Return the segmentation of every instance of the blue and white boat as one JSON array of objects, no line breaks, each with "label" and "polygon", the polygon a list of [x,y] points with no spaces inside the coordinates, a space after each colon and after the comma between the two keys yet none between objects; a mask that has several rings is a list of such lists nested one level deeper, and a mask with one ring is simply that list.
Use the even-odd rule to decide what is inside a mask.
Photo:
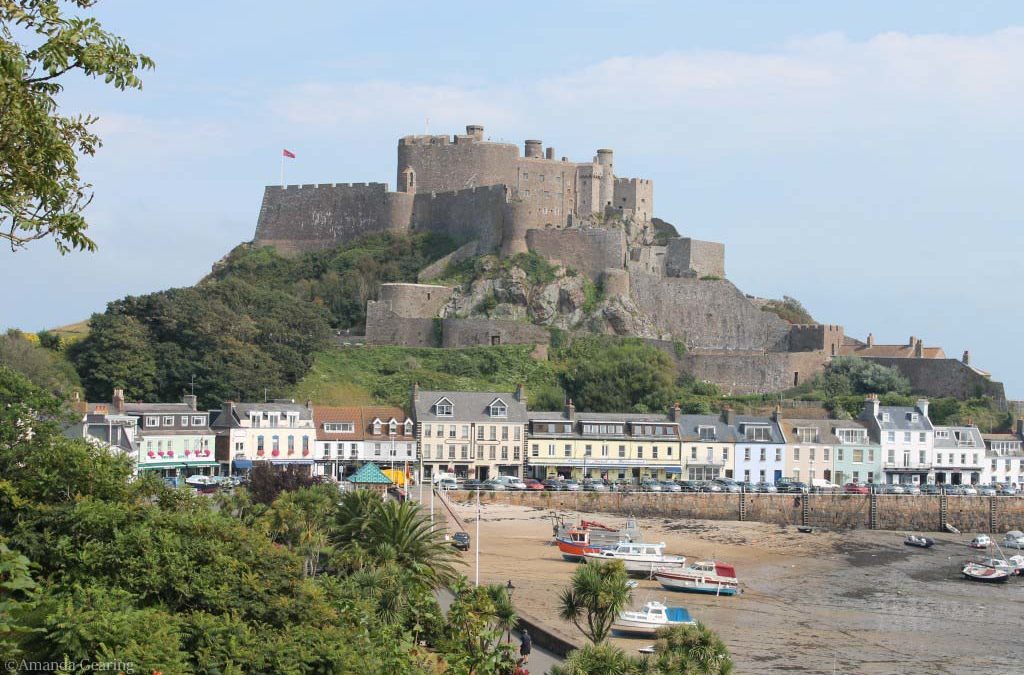
[{"label": "blue and white boat", "polygon": [[697,625],[688,612],[684,607],[669,607],[657,601],[648,601],[640,611],[621,611],[612,626],[613,632],[620,635],[642,636],[647,637],[655,635],[656,631],[661,628],[678,625]]}]

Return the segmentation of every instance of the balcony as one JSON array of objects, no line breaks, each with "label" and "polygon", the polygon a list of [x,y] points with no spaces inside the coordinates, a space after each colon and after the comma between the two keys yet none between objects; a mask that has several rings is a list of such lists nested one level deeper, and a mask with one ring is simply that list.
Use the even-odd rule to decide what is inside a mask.
[{"label": "balcony", "polygon": [[910,462],[886,462],[883,463],[883,469],[897,471],[927,471],[932,469],[932,463]]}]

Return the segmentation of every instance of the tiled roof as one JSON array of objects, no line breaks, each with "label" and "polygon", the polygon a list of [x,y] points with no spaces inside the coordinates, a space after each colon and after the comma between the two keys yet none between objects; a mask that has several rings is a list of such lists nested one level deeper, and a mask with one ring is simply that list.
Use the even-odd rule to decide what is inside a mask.
[{"label": "tiled roof", "polygon": [[[406,435],[404,423],[408,417],[402,408],[387,406],[361,406],[333,407],[317,406],[313,408],[317,440],[327,441],[338,440],[392,440],[389,431],[389,421],[394,418],[398,424],[395,441],[410,441],[415,439],[415,431],[413,427],[410,434]],[[351,422],[354,426],[354,433],[324,431],[324,423],[340,423]],[[373,421],[378,418],[382,423],[380,434],[373,434]]]},{"label": "tiled roof", "polygon": [[356,484],[365,484],[388,485],[393,483],[381,470],[376,464],[371,462],[364,465],[347,479],[350,482]]},{"label": "tiled roof", "polygon": [[[523,424],[527,422],[528,416],[525,403],[517,400],[513,392],[465,392],[443,391],[419,391],[415,405],[414,414],[417,422],[475,422]],[[496,398],[500,398],[508,408],[507,418],[493,418],[488,413],[488,407]],[[442,398],[447,398],[453,403],[453,416],[437,416],[434,412],[434,404]]]},{"label": "tiled roof", "polygon": [[[840,444],[839,438],[834,433],[840,421],[825,419],[796,419],[784,418],[779,420],[779,424],[787,443],[803,443],[798,436],[797,429],[815,428],[818,432],[818,440],[813,442],[829,445]],[[858,423],[842,421],[847,425],[843,428],[854,428],[862,426]]]}]

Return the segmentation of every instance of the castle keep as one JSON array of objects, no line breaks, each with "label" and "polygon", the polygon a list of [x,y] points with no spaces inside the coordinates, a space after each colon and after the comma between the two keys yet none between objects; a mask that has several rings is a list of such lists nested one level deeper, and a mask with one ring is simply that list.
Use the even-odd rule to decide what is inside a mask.
[{"label": "castle keep", "polygon": [[[791,325],[744,295],[726,277],[724,244],[687,238],[655,236],[653,180],[615,176],[613,150],[600,148],[589,162],[572,162],[538,140],[526,140],[522,146],[485,140],[483,126],[467,125],[465,135],[406,135],[397,142],[396,192],[383,183],[335,183],[266,187],[254,241],[288,253],[338,246],[368,234],[386,232],[429,232],[449,236],[460,248],[419,273],[420,284],[384,284],[367,306],[366,341],[371,344],[449,347],[504,344],[548,345],[549,328],[642,337],[679,355],[679,345],[686,349],[681,365],[697,378],[713,382],[732,392],[771,392],[791,387],[822,371],[829,359],[851,348],[840,325]],[[424,283],[442,277],[449,265],[479,255],[508,257],[531,252],[559,265],[564,272],[555,284],[529,291],[515,279],[462,288]],[[601,307],[585,309],[585,282],[602,290]],[[480,316],[483,293],[501,311]],[[962,388],[976,385],[969,372],[966,376]]]}]

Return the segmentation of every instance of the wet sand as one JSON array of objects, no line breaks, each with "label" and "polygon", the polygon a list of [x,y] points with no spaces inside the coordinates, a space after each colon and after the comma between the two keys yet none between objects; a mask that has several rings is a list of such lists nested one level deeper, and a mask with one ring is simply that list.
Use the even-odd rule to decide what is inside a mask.
[{"label": "wet sand", "polygon": [[[793,527],[724,521],[640,519],[647,541],[667,542],[666,552],[685,555],[691,560],[715,558],[735,564],[744,592],[733,598],[666,591],[654,580],[642,580],[633,593],[634,609],[650,599],[687,607],[693,616],[716,630],[731,649],[738,673],[1024,673],[1024,578],[1014,578],[1007,584],[988,585],[963,580],[958,565],[973,553],[966,545],[972,535],[938,535],[935,547],[925,550],[903,546],[903,533],[866,530],[801,534]],[[565,562],[553,542],[549,510],[505,505],[483,505],[481,523],[481,583],[514,583],[514,601],[522,610],[582,644],[585,638],[570,624],[558,619],[558,597],[578,563]],[[623,517],[562,512],[570,523],[582,516],[615,527],[624,524]],[[455,502],[455,511],[475,533],[476,504]],[[652,640],[614,638],[615,642],[632,653]],[[474,550],[464,554],[472,579]]]}]

